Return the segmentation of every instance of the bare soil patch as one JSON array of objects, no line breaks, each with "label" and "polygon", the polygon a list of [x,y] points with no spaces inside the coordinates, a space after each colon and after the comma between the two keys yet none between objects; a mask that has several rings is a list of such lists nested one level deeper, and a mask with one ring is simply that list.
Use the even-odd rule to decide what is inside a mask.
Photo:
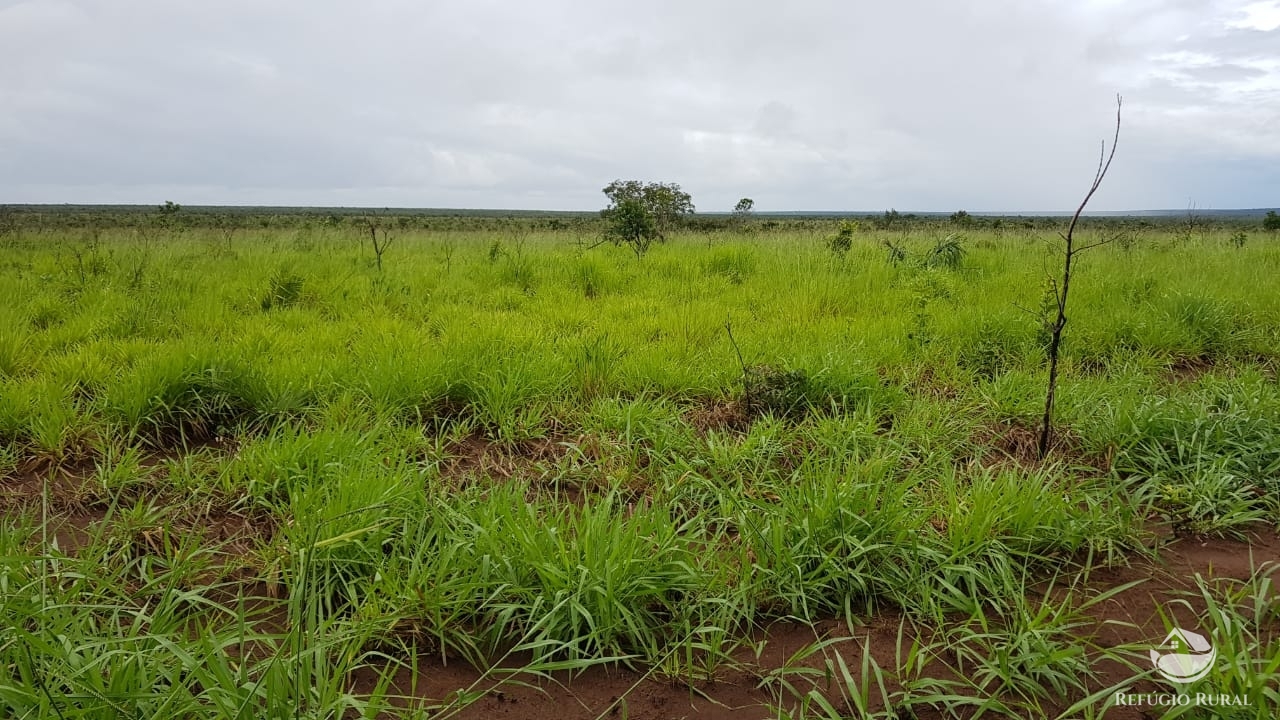
[{"label": "bare soil patch", "polygon": [[705,436],[708,432],[727,430],[737,432],[744,432],[749,429],[755,418],[743,402],[732,399],[709,399],[691,408],[684,413],[684,418],[700,436]]},{"label": "bare soil patch", "polygon": [[1187,384],[1195,382],[1205,375],[1213,371],[1217,365],[1215,358],[1208,355],[1200,355],[1189,357],[1176,357],[1167,367],[1164,377],[1166,382],[1176,384]]},{"label": "bare soil patch", "polygon": [[[234,498],[210,496],[195,498],[183,495],[164,482],[164,461],[178,457],[176,450],[146,454],[138,463],[145,473],[137,484],[108,495],[98,481],[96,459],[83,456],[57,464],[48,459],[31,459],[21,465],[15,475],[0,479],[0,512],[10,515],[47,513],[47,533],[62,553],[75,554],[98,536],[129,536],[139,553],[162,555],[174,547],[179,538],[197,536],[205,546],[217,546],[226,557],[248,556],[258,544],[269,541],[277,529],[277,520],[268,513],[238,509]],[[147,523],[126,518],[126,507],[142,504],[150,508]],[[200,446],[218,451],[231,450],[235,443],[220,439]]]},{"label": "bare soil patch", "polygon": [[970,455],[957,457],[958,462],[976,462],[985,467],[1008,465],[1024,468],[1033,468],[1045,462],[1065,462],[1076,468],[1095,468],[1101,475],[1110,472],[1112,457],[1089,452],[1082,438],[1066,428],[1055,427],[1050,436],[1049,453],[1045,461],[1040,460],[1038,449],[1040,429],[1017,422],[1006,422],[983,425],[971,435],[970,441],[973,447],[979,449]]}]

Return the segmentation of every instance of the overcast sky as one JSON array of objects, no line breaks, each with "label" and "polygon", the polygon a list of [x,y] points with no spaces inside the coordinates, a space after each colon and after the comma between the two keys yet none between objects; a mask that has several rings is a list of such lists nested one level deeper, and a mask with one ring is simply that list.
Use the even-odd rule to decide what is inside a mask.
[{"label": "overcast sky", "polygon": [[679,182],[702,211],[728,211],[739,197],[753,197],[759,210],[1057,210],[1075,206],[1092,177],[1101,141],[1112,136],[1116,93],[1124,95],[1123,126],[1115,166],[1091,209],[1280,207],[1280,1],[1109,0],[853,1],[659,0],[620,3],[597,0],[310,1],[234,0],[0,0],[0,202],[342,205],[553,209],[600,209],[602,187],[615,178]]}]

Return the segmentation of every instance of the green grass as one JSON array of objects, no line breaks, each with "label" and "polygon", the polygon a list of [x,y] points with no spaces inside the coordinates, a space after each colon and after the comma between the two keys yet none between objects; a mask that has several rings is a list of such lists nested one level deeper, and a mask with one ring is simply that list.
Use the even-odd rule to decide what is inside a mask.
[{"label": "green grass", "polygon": [[[930,642],[899,651],[895,669],[813,647],[848,707],[865,714],[887,702],[954,713],[1034,714],[1074,703],[1101,710],[1087,651],[1068,642],[1094,604],[1069,579],[1148,552],[1149,531],[1162,522],[1185,534],[1242,537],[1261,524],[1280,526],[1280,390],[1274,376],[1280,349],[1280,246],[1259,241],[1237,247],[1225,231],[1189,240],[1154,232],[1131,246],[1110,245],[1083,255],[1074,284],[1058,407],[1059,451],[1040,463],[1025,451],[1043,402],[1043,336],[1039,317],[1049,232],[894,235],[906,256],[892,263],[874,230],[857,230],[847,253],[833,255],[821,230],[675,236],[640,259],[611,245],[586,251],[573,234],[403,231],[377,266],[358,234],[341,228],[303,226],[234,236],[192,228],[160,240],[108,229],[89,241],[70,230],[7,238],[0,275],[0,468],[6,479],[37,478],[43,494],[0,525],[0,702],[12,717],[329,717],[453,713],[479,696],[474,686],[437,708],[403,703],[390,678],[428,653],[463,659],[494,674],[515,656],[535,675],[612,662],[690,683],[738,665],[751,634],[778,618],[802,624],[888,612],[946,631]],[[1260,580],[1224,595],[1208,587],[1197,603],[1239,655],[1274,649],[1259,603],[1273,591]],[[784,667],[765,677],[783,714],[838,717],[829,695],[811,695]],[[1216,680],[1276,710],[1272,668],[1264,659]],[[87,537],[52,542],[65,518],[84,519]],[[924,673],[943,650],[964,681]],[[216,523],[246,517],[253,532],[222,539]],[[1051,577],[1070,590],[1052,597],[1032,588]],[[376,678],[355,691],[355,674]]]}]

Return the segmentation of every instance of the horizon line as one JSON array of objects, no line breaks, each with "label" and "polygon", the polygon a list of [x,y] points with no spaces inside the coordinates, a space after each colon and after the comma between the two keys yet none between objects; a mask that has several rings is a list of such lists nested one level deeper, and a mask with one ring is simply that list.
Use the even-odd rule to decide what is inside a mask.
[{"label": "horizon line", "polygon": [[[318,211],[332,210],[357,211],[400,211],[446,213],[535,213],[558,214],[594,214],[601,210],[529,208],[396,206],[360,205],[288,205],[266,204],[180,204],[181,207],[195,210],[208,209],[252,209]],[[750,213],[757,216],[780,215],[850,215],[871,216],[894,212],[904,215],[949,215],[962,211],[972,216],[1072,216],[1076,210],[930,210],[889,208],[877,210],[788,209],[784,210],[754,210]],[[1264,213],[1280,209],[1269,207],[1239,207],[1235,208],[1200,208],[1192,209],[1158,208],[1115,210],[1085,210],[1081,215],[1166,215],[1234,213]],[[160,203],[100,203],[64,202],[60,203],[0,203],[0,208],[116,208],[123,209],[160,207]],[[714,211],[694,212],[695,215],[734,215],[732,211]]]}]

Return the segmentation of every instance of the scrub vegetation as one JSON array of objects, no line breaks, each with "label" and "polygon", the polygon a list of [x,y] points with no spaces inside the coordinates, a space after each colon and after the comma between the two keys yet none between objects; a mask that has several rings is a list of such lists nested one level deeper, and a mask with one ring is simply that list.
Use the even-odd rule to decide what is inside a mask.
[{"label": "scrub vegetation", "polygon": [[[768,219],[746,209],[720,223],[691,221],[644,237],[644,253],[604,242],[598,220],[314,215],[227,219],[176,209],[133,219],[8,217],[0,242],[0,715],[17,718],[454,717],[520,683],[571,695],[566,679],[622,669],[699,694],[745,672],[768,702],[743,717],[1102,717],[1118,692],[1177,690],[1155,675],[1138,640],[1159,641],[1167,628],[1130,626],[1127,645],[1097,610],[1144,580],[1106,585],[1097,578],[1159,564],[1170,548],[1203,542],[1272,548],[1280,516],[1280,245],[1251,228],[1205,224],[1193,236],[1157,223],[1083,221],[1079,242],[1109,241],[1075,260],[1070,331],[1061,337],[1052,446],[1042,459],[1037,446],[1053,320],[1054,221],[978,218]],[[1151,709],[1167,716],[1271,718],[1280,713],[1280,614],[1274,560],[1260,553],[1246,578],[1191,577],[1170,604],[1215,641],[1222,662],[1190,691],[1245,696],[1248,707]],[[769,663],[771,635],[781,626],[811,629],[813,642]],[[423,678],[442,665],[473,668],[469,683],[434,695]],[[622,693],[594,714],[625,717],[630,696]]]}]

